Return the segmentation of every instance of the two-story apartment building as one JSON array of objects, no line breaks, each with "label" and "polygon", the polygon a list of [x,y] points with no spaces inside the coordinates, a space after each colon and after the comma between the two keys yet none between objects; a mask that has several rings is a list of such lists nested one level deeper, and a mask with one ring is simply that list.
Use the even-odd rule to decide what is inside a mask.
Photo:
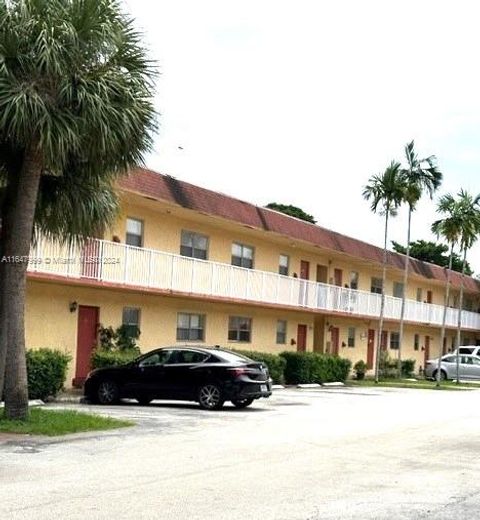
[{"label": "two-story apartment building", "polygon": [[[113,227],[81,249],[40,242],[30,254],[33,258],[29,268],[26,326],[28,347],[55,347],[72,353],[71,379],[81,383],[89,369],[89,358],[96,343],[98,326],[138,325],[141,331],[140,344],[143,351],[162,345],[193,343],[274,352],[289,350],[325,352],[340,355],[355,361],[363,359],[373,368],[381,291],[382,249],[306,222],[147,170],[137,169],[119,183],[122,213]],[[417,370],[423,366],[426,359],[437,354],[439,348],[446,270],[433,265],[412,260],[407,295],[405,336],[402,356],[416,359]],[[404,256],[389,252],[385,312],[386,322],[381,344],[395,358],[397,350]],[[480,339],[480,284],[472,278],[465,279],[466,309],[462,314],[462,342],[476,344]],[[452,349],[458,312],[450,307],[447,317],[447,337],[442,350]],[[458,296],[461,276],[452,272],[452,307]]]}]

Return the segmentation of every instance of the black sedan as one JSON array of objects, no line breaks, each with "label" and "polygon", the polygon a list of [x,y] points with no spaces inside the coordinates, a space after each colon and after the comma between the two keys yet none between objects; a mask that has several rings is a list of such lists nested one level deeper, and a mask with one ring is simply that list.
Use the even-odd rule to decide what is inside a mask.
[{"label": "black sedan", "polygon": [[254,361],[237,353],[215,347],[210,348],[196,347],[167,347],[155,350],[143,355],[127,365],[97,369],[89,373],[85,382],[84,393],[88,400],[103,404],[114,404],[122,398],[134,398],[141,404],[149,404],[153,399],[185,400],[198,402],[202,408],[212,410],[220,409],[226,401],[231,401],[236,408],[246,408],[256,399],[270,396],[272,391],[272,383],[267,367],[262,363]]}]

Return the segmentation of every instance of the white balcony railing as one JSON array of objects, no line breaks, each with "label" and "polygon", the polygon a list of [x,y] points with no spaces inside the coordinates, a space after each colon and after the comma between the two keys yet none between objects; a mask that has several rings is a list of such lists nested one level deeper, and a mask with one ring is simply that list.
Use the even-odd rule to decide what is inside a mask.
[{"label": "white balcony railing", "polygon": [[[92,238],[84,248],[64,247],[42,240],[32,249],[28,270],[34,273],[46,273],[68,278],[88,279],[134,287],[152,288],[208,296],[298,307],[378,318],[380,307],[380,295],[281,275],[275,273],[242,268],[222,263],[200,260],[150,249],[140,248]],[[442,322],[443,306],[407,300],[405,315],[407,321],[440,326]],[[401,299],[386,295],[385,306],[385,319],[400,319]],[[462,328],[480,330],[480,314],[462,311]],[[455,327],[457,323],[457,310],[449,308],[447,312],[447,326]]]}]

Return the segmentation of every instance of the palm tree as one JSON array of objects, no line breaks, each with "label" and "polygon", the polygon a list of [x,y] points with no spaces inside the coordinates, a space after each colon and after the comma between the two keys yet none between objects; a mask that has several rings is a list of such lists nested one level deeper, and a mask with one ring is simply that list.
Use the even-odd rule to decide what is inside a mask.
[{"label": "palm tree", "polygon": [[[35,217],[35,228],[34,241],[43,236],[51,240],[64,244],[75,244],[80,245],[89,237],[94,236],[100,231],[113,223],[118,214],[118,196],[111,183],[107,179],[83,178],[80,171],[72,164],[59,176],[44,175],[41,177]],[[6,349],[0,349],[0,397],[3,391],[5,370]],[[2,214],[5,207],[4,203],[7,199],[5,187],[5,181],[2,177],[0,168],[0,210]],[[2,288],[3,276],[3,263],[0,263],[0,323],[2,323],[4,301]],[[4,241],[0,233],[0,259],[2,255]],[[4,161],[6,156],[2,155],[0,162]],[[4,333],[5,327],[1,327],[0,333]],[[5,339],[0,344],[5,344]]]},{"label": "palm tree", "polygon": [[467,263],[467,253],[477,239],[480,232],[480,194],[475,197],[462,189],[458,194],[458,199],[457,203],[461,214],[460,239],[460,250],[463,254],[461,280],[459,297],[458,301],[457,324],[457,336],[456,343],[457,347],[456,364],[456,380],[459,385],[459,346],[461,342],[461,323],[463,303],[465,268]]},{"label": "palm tree", "polygon": [[442,179],[442,174],[438,169],[435,163],[435,157],[431,156],[421,159],[419,159],[414,146],[413,140],[405,146],[405,155],[407,163],[407,167],[401,170],[406,182],[406,189],[404,199],[408,206],[407,242],[404,273],[399,332],[398,365],[398,376],[400,379],[402,373],[401,362],[401,353],[404,331],[404,322],[406,302],[406,290],[408,282],[408,275],[410,255],[411,220],[413,211],[415,211],[418,202],[426,190],[431,200],[434,193],[440,186]]},{"label": "palm tree", "polygon": [[392,161],[383,174],[375,175],[371,177],[368,184],[364,187],[363,196],[366,200],[371,200],[371,210],[375,213],[379,212],[385,218],[383,259],[381,300],[379,318],[379,325],[376,346],[375,381],[378,382],[379,378],[379,364],[381,339],[383,330],[385,299],[386,271],[387,265],[387,247],[388,227],[389,217],[393,217],[397,214],[397,210],[403,201],[405,190],[405,182],[401,172],[401,166],[399,162]]},{"label": "palm tree", "polygon": [[152,80],[155,72],[130,18],[122,13],[117,0],[0,0],[0,102],[0,143],[6,143],[20,158],[16,168],[7,169],[7,188],[9,195],[5,217],[3,254],[14,261],[5,263],[3,275],[3,295],[9,305],[3,307],[1,329],[5,328],[8,345],[4,388],[6,417],[13,419],[25,419],[28,414],[28,399],[26,379],[24,315],[27,261],[33,234],[41,181],[44,176],[62,176],[73,163],[80,180],[103,179],[122,174],[142,161],[143,155],[151,146],[151,132],[154,128],[153,89]]},{"label": "palm tree", "polygon": [[448,194],[441,197],[437,205],[437,212],[445,217],[436,221],[431,226],[432,232],[446,240],[450,247],[450,251],[448,268],[446,274],[446,281],[443,314],[439,347],[437,371],[436,373],[437,387],[440,387],[441,372],[440,368],[443,351],[443,346],[445,335],[447,310],[450,294],[450,281],[453,255],[455,247],[459,240],[461,235],[462,217],[458,203],[452,195]]}]

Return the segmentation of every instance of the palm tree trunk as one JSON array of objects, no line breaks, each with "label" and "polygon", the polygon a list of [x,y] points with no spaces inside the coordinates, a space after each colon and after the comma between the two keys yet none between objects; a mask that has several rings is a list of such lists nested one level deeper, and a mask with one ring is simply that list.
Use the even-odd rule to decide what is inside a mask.
[{"label": "palm tree trunk", "polygon": [[445,335],[447,310],[449,298],[450,288],[450,274],[452,266],[454,248],[454,244],[452,241],[451,246],[447,276],[445,296],[443,316],[442,321],[440,341],[439,348],[438,357],[438,361],[436,375],[436,386],[439,387],[440,385],[441,369],[441,360],[443,352],[443,346]]},{"label": "palm tree trunk", "polygon": [[7,302],[5,296],[4,284],[6,273],[6,269],[5,244],[8,234],[13,232],[12,227],[9,221],[9,213],[13,200],[16,184],[17,176],[9,174],[7,177],[7,183],[5,197],[3,201],[0,214],[1,220],[0,245],[0,402],[2,399],[4,386],[5,366],[7,354],[8,321],[6,316],[7,308]]},{"label": "palm tree trunk", "polygon": [[407,236],[407,245],[405,263],[404,273],[403,280],[403,286],[401,308],[400,318],[399,333],[398,363],[397,367],[398,377],[401,378],[402,374],[402,368],[401,355],[404,331],[404,321],[406,302],[406,291],[408,280],[408,275],[410,255],[410,246],[411,224],[412,209],[409,205],[408,219]]},{"label": "palm tree trunk", "polygon": [[33,230],[34,217],[42,168],[42,162],[41,155],[36,144],[32,144],[25,152],[23,164],[19,174],[15,199],[8,212],[8,221],[15,225],[15,233],[7,233],[4,249],[4,254],[8,261],[5,263],[4,296],[7,303],[5,316],[8,321],[8,342],[4,389],[5,399],[5,416],[10,419],[19,420],[25,420],[28,416],[28,391],[25,352],[25,333],[24,322],[26,286],[26,273]]},{"label": "palm tree trunk", "polygon": [[464,286],[464,279],[466,264],[466,260],[467,250],[468,249],[464,248],[464,253],[462,266],[462,270],[460,290],[459,301],[458,305],[457,326],[457,335],[456,344],[457,348],[456,361],[456,383],[459,384],[459,361],[460,359],[459,348],[461,340],[461,323],[463,302]]},{"label": "palm tree trunk", "polygon": [[384,241],[383,263],[382,276],[382,287],[378,333],[377,342],[376,362],[375,371],[375,382],[378,383],[379,381],[380,354],[381,352],[381,339],[383,331],[384,318],[385,296],[386,273],[387,259],[387,245],[388,227],[389,207],[386,210],[385,222]]}]

